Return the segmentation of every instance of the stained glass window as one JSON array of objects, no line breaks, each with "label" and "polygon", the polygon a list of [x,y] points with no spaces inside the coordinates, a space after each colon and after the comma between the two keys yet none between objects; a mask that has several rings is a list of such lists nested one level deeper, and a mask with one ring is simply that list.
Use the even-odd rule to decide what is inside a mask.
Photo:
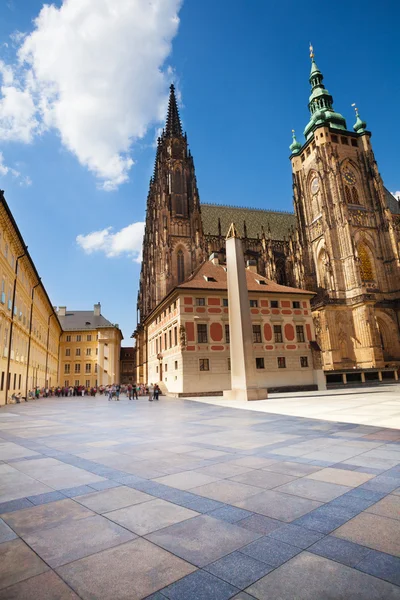
[{"label": "stained glass window", "polygon": [[358,253],[360,261],[360,269],[361,277],[363,281],[373,281],[374,279],[372,265],[368,250],[367,249],[364,244],[360,244],[358,248]]}]

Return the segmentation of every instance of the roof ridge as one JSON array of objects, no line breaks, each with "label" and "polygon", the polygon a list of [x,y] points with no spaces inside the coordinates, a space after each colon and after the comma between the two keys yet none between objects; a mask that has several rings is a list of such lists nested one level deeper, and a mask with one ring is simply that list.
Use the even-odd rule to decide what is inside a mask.
[{"label": "roof ridge", "polygon": [[268,213],[285,214],[289,214],[295,216],[295,212],[285,211],[281,210],[281,211],[276,210],[259,208],[253,207],[239,206],[223,204],[201,202],[200,205],[203,206],[214,207],[218,207],[244,210],[264,212]]}]

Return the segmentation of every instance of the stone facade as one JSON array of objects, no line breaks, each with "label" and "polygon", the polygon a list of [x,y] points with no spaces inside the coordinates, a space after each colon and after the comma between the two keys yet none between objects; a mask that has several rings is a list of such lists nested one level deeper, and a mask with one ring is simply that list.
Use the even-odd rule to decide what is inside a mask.
[{"label": "stone facade", "polygon": [[136,353],[134,347],[121,347],[120,356],[120,384],[131,384],[136,383]]},{"label": "stone facade", "polygon": [[94,305],[93,311],[75,311],[69,310],[65,307],[59,307],[58,315],[63,331],[60,340],[60,365],[59,378],[60,384],[66,387],[75,386],[95,387],[108,385],[120,382],[120,363],[121,341],[123,337],[118,325],[114,325],[101,315],[101,305],[99,303]]},{"label": "stone facade", "polygon": [[36,386],[44,387],[58,385],[58,352],[61,327],[55,311],[44,287],[25,243],[4,197],[4,193],[0,190],[0,281],[1,285],[0,296],[0,405],[6,404],[12,401],[12,395],[19,394],[24,397]]},{"label": "stone facade", "polygon": [[159,140],[154,175],[150,181],[143,251],[143,259],[138,300],[138,327],[135,331],[138,381],[146,381],[148,356],[144,322],[170,292],[189,277],[214,252],[222,263],[225,259],[225,236],[230,223],[234,222],[242,239],[245,261],[253,264],[258,272],[269,280],[315,292],[312,307],[317,339],[322,351],[323,366],[326,371],[393,367],[400,366],[400,205],[385,188],[371,147],[371,134],[358,114],[353,130],[349,132],[344,118],[333,110],[333,99],[322,84],[323,77],[312,56],[310,110],[310,121],[305,130],[306,142],[302,145],[294,138],[290,157],[293,174],[294,213],[204,204],[200,204],[192,156],[188,150],[186,134],[182,132],[173,86],[171,92],[166,127]]},{"label": "stone facade", "polygon": [[[159,384],[169,395],[192,395],[220,393],[231,388],[230,357],[230,339],[226,266],[215,257],[210,261],[206,261],[189,280],[175,288],[156,308],[143,323],[148,346],[148,381]],[[316,389],[317,384],[315,363],[310,343],[315,341],[310,302],[313,293],[278,285],[261,277],[251,265],[246,272],[253,332],[253,347],[255,364],[256,382],[260,388],[287,388]]]}]

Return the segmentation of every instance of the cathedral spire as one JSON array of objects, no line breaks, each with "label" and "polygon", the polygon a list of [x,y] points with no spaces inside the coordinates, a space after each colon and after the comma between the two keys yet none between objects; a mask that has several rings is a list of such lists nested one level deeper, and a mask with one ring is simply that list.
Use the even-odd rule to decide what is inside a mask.
[{"label": "cathedral spire", "polygon": [[166,137],[182,137],[182,128],[178,108],[175,93],[175,88],[173,84],[171,84],[170,89],[167,118],[166,122],[165,133]]},{"label": "cathedral spire", "polygon": [[358,109],[355,104],[354,102],[352,105],[354,108],[356,116],[356,122],[353,127],[353,128],[356,132],[357,133],[363,133],[366,131],[367,123],[360,118]]},{"label": "cathedral spire", "polygon": [[310,139],[316,126],[325,125],[329,125],[331,128],[345,131],[347,129],[344,117],[340,114],[335,112],[333,108],[333,98],[323,84],[323,75],[316,64],[315,59],[313,46],[310,43],[311,70],[309,79],[311,86],[311,93],[308,106],[310,112],[311,118],[304,131],[305,139]]}]

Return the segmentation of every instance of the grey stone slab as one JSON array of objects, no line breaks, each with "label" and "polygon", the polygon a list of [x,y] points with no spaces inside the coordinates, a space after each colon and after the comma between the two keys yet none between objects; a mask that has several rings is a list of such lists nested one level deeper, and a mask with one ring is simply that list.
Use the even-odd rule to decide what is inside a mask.
[{"label": "grey stone slab", "polygon": [[295,480],[295,476],[263,470],[258,469],[250,472],[233,477],[229,480],[266,489],[272,489]]},{"label": "grey stone slab", "polygon": [[245,592],[241,591],[237,596],[234,596],[232,600],[255,600],[254,597],[255,596],[251,596]]},{"label": "grey stone slab", "polygon": [[119,487],[91,493],[77,498],[77,502],[100,514],[132,505],[153,500],[155,497],[125,486],[121,486]]},{"label": "grey stone slab", "polygon": [[194,495],[193,497],[187,500],[179,498],[174,498],[172,501],[177,504],[185,507],[200,513],[209,513],[225,506],[223,503],[213,500]]},{"label": "grey stone slab", "polygon": [[395,585],[400,586],[400,559],[396,557],[380,552],[374,551],[370,551],[364,559],[357,564],[357,569],[361,571],[387,581]]},{"label": "grey stone slab", "polygon": [[217,463],[219,464],[208,465],[197,470],[197,472],[212,476],[223,478],[228,478],[233,477],[237,475],[251,471],[251,468],[244,466],[239,465],[235,462],[229,461],[231,462]]},{"label": "grey stone slab", "polygon": [[290,522],[315,509],[321,505],[321,502],[286,494],[273,490],[267,490],[240,502],[231,502],[235,506],[276,519],[287,522]]},{"label": "grey stone slab", "polygon": [[56,491],[52,492],[47,493],[29,497],[28,500],[34,504],[35,506],[38,505],[45,504],[56,501],[60,500],[65,499],[65,495],[60,492]]},{"label": "grey stone slab", "polygon": [[31,548],[53,568],[82,558],[100,551],[134,539],[135,535],[101,516],[94,516],[76,521],[71,521],[49,529],[43,529],[24,536],[24,538]]},{"label": "grey stone slab", "polygon": [[242,520],[237,522],[237,526],[238,525],[245,528],[260,534],[264,535],[268,534],[277,529],[284,526],[286,524],[281,521],[274,519],[258,514],[253,514],[248,517]]},{"label": "grey stone slab", "polygon": [[201,567],[222,557],[244,546],[259,537],[258,534],[229,523],[212,518],[206,515],[200,516],[171,526],[146,536],[149,540],[197,566]]},{"label": "grey stone slab", "polygon": [[21,509],[32,507],[33,503],[26,498],[18,499],[2,503],[0,503],[0,514],[2,514],[10,512],[17,511]]},{"label": "grey stone slab", "polygon": [[78,486],[70,488],[62,489],[59,491],[65,496],[71,498],[87,494],[93,491],[92,488],[86,485],[81,485],[83,486]]},{"label": "grey stone slab", "polygon": [[195,567],[166,551],[145,540],[140,538],[58,568],[57,571],[61,576],[77,593],[83,599],[109,600],[113,598],[120,600],[141,600],[193,572]]},{"label": "grey stone slab", "polygon": [[35,599],[46,600],[79,600],[79,597],[63,582],[61,578],[52,571],[46,572],[15,584],[0,591],[0,600],[31,600]]},{"label": "grey stone slab", "polygon": [[296,520],[294,524],[322,533],[328,534],[347,522],[359,513],[359,509],[349,508],[345,506],[333,505],[331,503],[321,507],[302,517]]},{"label": "grey stone slab", "polygon": [[295,462],[291,462],[283,461],[281,462],[275,462],[272,464],[263,467],[263,470],[295,476],[300,477],[313,473],[320,470],[318,466],[317,466]]},{"label": "grey stone slab", "polygon": [[228,600],[238,593],[238,589],[226,582],[206,572],[199,570],[192,574],[185,577],[179,581],[162,590],[162,595],[171,600],[202,600]]},{"label": "grey stone slab", "polygon": [[292,524],[288,524],[274,530],[269,535],[273,538],[283,542],[297,547],[303,549],[307,548],[322,538],[324,534],[309,530],[300,526]]},{"label": "grey stone slab", "polygon": [[22,537],[38,530],[44,529],[72,521],[87,518],[95,515],[93,512],[69,499],[58,501],[21,510],[3,515],[3,519]]},{"label": "grey stone slab", "polygon": [[255,495],[260,492],[260,488],[239,483],[227,479],[208,484],[195,488],[191,491],[198,495],[213,499],[224,503],[233,504],[236,502]]},{"label": "grey stone slab", "polygon": [[349,491],[350,487],[319,481],[315,481],[305,478],[301,478],[281,486],[274,490],[277,491],[298,496],[303,498],[307,498],[311,500],[316,500],[322,502],[328,502]]},{"label": "grey stone slab", "polygon": [[212,511],[208,513],[211,517],[223,520],[224,521],[232,523],[235,523],[244,519],[252,515],[254,513],[239,508],[227,505]]},{"label": "grey stone slab", "polygon": [[91,484],[90,487],[97,491],[101,491],[107,489],[115,488],[120,486],[121,484],[115,481],[106,480],[101,482]]},{"label": "grey stone slab", "polygon": [[258,560],[266,563],[272,567],[277,567],[279,566],[297,554],[301,552],[301,549],[297,547],[280,541],[269,536],[265,536],[240,549],[241,552]]},{"label": "grey stone slab", "polygon": [[5,542],[0,545],[0,590],[24,580],[44,572],[50,568],[21,540],[17,539],[11,541]]},{"label": "grey stone slab", "polygon": [[308,551],[336,561],[351,567],[355,567],[361,561],[370,554],[371,550],[369,548],[338,538],[331,536],[326,536],[325,538],[319,541],[308,549]]},{"label": "grey stone slab", "polygon": [[224,557],[219,560],[204,567],[205,570],[226,581],[237,588],[242,589],[250,585],[271,571],[272,567],[241,552],[237,551]]},{"label": "grey stone slab", "polygon": [[400,589],[391,584],[341,564],[322,557],[317,556],[304,551],[245,590],[259,600],[310,600],[319,600],[329,598],[336,600],[398,600],[400,596]]},{"label": "grey stone slab", "polygon": [[143,536],[147,534],[194,517],[198,516],[199,513],[166,501],[161,499],[154,499],[154,500],[131,506],[110,512],[105,513],[104,516],[116,523],[137,534]]},{"label": "grey stone slab", "polygon": [[155,482],[182,490],[188,490],[217,481],[221,478],[194,471],[183,471],[183,472],[154,479]]},{"label": "grey stone slab", "polygon": [[0,543],[10,541],[17,538],[17,536],[15,532],[2,520],[4,519],[0,519]]}]

